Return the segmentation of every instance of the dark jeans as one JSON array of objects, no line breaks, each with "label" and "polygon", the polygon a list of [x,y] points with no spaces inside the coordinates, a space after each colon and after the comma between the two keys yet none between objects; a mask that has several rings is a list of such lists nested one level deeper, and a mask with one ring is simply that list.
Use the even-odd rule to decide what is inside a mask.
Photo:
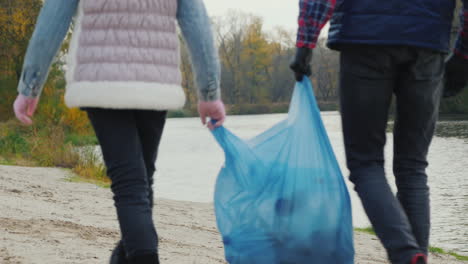
[{"label": "dark jeans", "polygon": [[[444,68],[444,54],[419,48],[399,46],[350,46],[341,49],[340,95],[342,122],[347,160],[347,165],[350,171],[350,180],[354,183],[356,191],[360,197],[364,208],[377,234],[387,251],[392,263],[408,264],[412,255],[423,252],[427,254],[430,224],[429,190],[425,170],[428,164],[426,158],[438,115],[438,110],[441,93]],[[386,131],[389,109],[393,94],[396,100],[396,116],[394,130],[394,159],[393,168],[398,192],[396,198],[392,193],[385,176],[384,167],[384,146],[386,142]]]},{"label": "dark jeans", "polygon": [[165,122],[166,116],[166,111],[132,110],[121,110],[86,108],[90,120],[95,131],[101,147],[108,174],[112,182],[111,189],[113,193],[124,247],[128,257],[132,257],[157,252],[157,236],[152,217],[153,195],[152,185],[158,148]]}]

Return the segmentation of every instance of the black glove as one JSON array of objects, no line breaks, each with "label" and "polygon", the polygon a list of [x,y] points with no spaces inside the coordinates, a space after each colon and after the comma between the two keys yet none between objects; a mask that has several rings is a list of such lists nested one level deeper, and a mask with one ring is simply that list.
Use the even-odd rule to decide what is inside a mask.
[{"label": "black glove", "polygon": [[301,47],[303,48],[297,48],[296,51],[295,57],[291,64],[290,63],[290,67],[294,72],[296,81],[301,82],[303,78],[304,75],[309,76],[311,75],[311,70],[310,63],[312,58],[312,54],[313,54],[312,50],[313,49]]},{"label": "black glove", "polygon": [[460,93],[468,84],[468,60],[461,57],[457,55],[452,55],[446,63],[445,68],[444,86],[443,97],[445,98],[454,96]]}]

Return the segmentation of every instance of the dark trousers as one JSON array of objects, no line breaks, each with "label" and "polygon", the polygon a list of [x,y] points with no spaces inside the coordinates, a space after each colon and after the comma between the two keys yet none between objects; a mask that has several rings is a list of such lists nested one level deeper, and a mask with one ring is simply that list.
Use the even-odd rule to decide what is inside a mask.
[{"label": "dark trousers", "polygon": [[[444,68],[444,54],[419,48],[399,46],[350,46],[342,48],[340,60],[340,96],[342,123],[347,161],[351,179],[377,235],[386,249],[391,263],[408,264],[412,255],[416,253],[427,253],[428,247],[430,223],[429,191],[425,169],[428,163],[426,158],[438,115],[438,110],[441,93]],[[384,146],[386,142],[386,132],[388,117],[392,96],[396,99],[396,116],[394,130],[394,155],[393,170],[398,191],[396,197],[392,193],[385,176],[384,167]]]},{"label": "dark trousers", "polygon": [[90,120],[95,131],[101,147],[108,175],[112,181],[111,188],[114,195],[114,200],[121,232],[124,249],[128,257],[156,253],[158,240],[152,217],[153,195],[152,185],[158,148],[165,122],[166,116],[166,111],[130,110],[121,110],[86,108]]}]

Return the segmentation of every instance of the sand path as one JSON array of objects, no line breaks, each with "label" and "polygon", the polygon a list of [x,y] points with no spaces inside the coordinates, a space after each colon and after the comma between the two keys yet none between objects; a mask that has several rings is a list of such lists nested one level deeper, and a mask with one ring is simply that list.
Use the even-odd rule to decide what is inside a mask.
[{"label": "sand path", "polygon": [[[0,264],[33,263],[61,264],[76,263],[108,263],[110,252],[119,237],[118,226],[110,190],[101,188],[92,184],[67,182],[70,172],[61,169],[47,168],[31,168],[8,166],[0,166]],[[205,264],[224,263],[223,248],[216,227],[212,205],[208,204],[157,199],[155,213],[156,224],[160,240],[161,262],[175,264],[201,263]],[[356,264],[387,263],[384,251],[375,236],[362,233],[355,233]],[[431,263],[444,264],[467,263],[459,261],[450,256],[431,255]]]}]

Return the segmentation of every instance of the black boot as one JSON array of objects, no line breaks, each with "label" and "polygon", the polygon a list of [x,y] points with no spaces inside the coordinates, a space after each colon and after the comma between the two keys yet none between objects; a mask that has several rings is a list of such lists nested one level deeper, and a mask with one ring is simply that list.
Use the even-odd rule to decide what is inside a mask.
[{"label": "black boot", "polygon": [[159,261],[158,254],[149,254],[137,256],[135,256],[131,258],[129,258],[129,264],[159,264]]},{"label": "black boot", "polygon": [[120,240],[114,249],[111,256],[110,260],[110,264],[127,264],[129,263],[126,257],[126,256],[123,245],[122,240]]}]

